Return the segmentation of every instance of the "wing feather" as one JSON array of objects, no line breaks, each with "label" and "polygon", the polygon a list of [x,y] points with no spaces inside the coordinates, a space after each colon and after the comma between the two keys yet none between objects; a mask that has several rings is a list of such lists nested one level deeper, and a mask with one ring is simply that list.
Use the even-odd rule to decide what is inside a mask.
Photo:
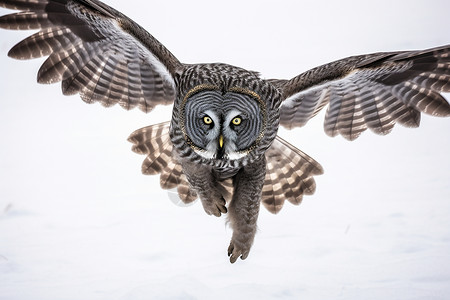
[{"label": "wing feather", "polygon": [[6,1],[1,4],[0,5],[1,6],[8,9],[19,10],[27,11],[32,10],[41,10],[45,8],[46,3],[42,1],[38,0],[30,0],[26,1],[20,0],[8,0],[10,1]]},{"label": "wing feather", "polygon": [[175,163],[172,160],[168,162],[166,167],[165,167],[161,173],[160,180],[160,184],[163,189],[171,189],[175,188],[179,185],[181,180],[180,177],[183,175],[182,170],[180,165]]},{"label": "wing feather", "polygon": [[142,170],[143,174],[150,175],[160,174],[160,184],[162,188],[167,190],[176,188],[179,197],[185,204],[190,203],[197,199],[197,195],[190,187],[186,177],[183,172],[181,164],[173,157],[172,152],[173,148],[169,135],[170,121],[142,128],[132,133],[128,139],[133,145],[132,150],[137,153],[147,155],[142,165]]},{"label": "wing feather", "polygon": [[54,27],[56,28],[47,28],[40,31],[27,38],[20,42],[11,49],[9,53],[13,58],[25,60],[47,56],[62,49],[67,48],[76,43],[77,37],[67,28]]},{"label": "wing feather", "polygon": [[[282,208],[284,204],[285,199],[284,197],[280,197],[279,192],[275,187],[275,186],[278,181],[276,177],[277,173],[275,167],[279,164],[267,162],[266,173],[265,180],[262,191],[262,197],[261,201],[268,211],[275,214],[279,212]],[[270,153],[266,153],[266,158],[270,157]]]},{"label": "wing feather", "polygon": [[265,181],[262,192],[262,204],[272,213],[278,213],[282,208],[286,199],[294,205],[300,204],[304,195],[310,195],[314,193],[316,185],[313,176],[322,174],[323,170],[319,163],[301,151],[277,136],[273,143],[266,153],[266,158],[267,164]]},{"label": "wing feather", "polygon": [[80,41],[77,41],[64,51],[54,52],[49,56],[40,68],[38,72],[37,79],[38,82],[44,84],[49,84],[59,82],[73,76],[72,74],[78,74],[86,64],[90,61],[93,54],[101,49],[98,45],[94,46],[88,44],[86,45]]},{"label": "wing feather", "polygon": [[48,19],[48,15],[44,12],[38,12],[24,11],[20,12],[3,16],[0,19],[0,27],[5,29],[14,30],[34,30],[44,28],[52,25]]}]

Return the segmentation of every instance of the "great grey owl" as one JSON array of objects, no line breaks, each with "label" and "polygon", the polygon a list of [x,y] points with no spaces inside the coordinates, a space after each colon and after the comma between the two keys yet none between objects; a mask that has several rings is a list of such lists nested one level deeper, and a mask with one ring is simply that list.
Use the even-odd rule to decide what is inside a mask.
[{"label": "great grey owl", "polygon": [[298,205],[304,196],[315,192],[314,176],[322,173],[322,167],[312,158],[277,136],[279,125],[289,128],[302,126],[328,104],[324,125],[326,133],[331,136],[341,135],[352,141],[368,128],[379,134],[388,134],[396,122],[411,128],[419,126],[421,112],[436,116],[450,116],[450,105],[439,93],[450,92],[450,45],[422,51],[388,52],[349,57],[307,71],[289,80],[264,79],[257,73],[226,64],[183,64],[150,34],[126,16],[97,0],[0,0],[0,6],[21,11],[0,17],[0,27],[7,29],[37,29],[37,32],[12,48],[8,55],[19,60],[49,56],[38,72],[38,83],[51,83],[62,81],[63,95],[80,94],[85,103],[99,102],[105,106],[120,105],[126,109],[138,108],[147,113],[159,104],[173,104],[173,114],[170,122],[149,126],[136,131],[129,136],[135,152],[146,155],[142,168],[143,174],[160,174],[161,187],[165,189],[176,188],[181,199],[188,204],[199,197],[206,213],[217,216],[227,213],[233,233],[228,252],[231,262],[247,258],[255,236],[257,220],[261,201],[271,213],[278,213],[286,200]]}]

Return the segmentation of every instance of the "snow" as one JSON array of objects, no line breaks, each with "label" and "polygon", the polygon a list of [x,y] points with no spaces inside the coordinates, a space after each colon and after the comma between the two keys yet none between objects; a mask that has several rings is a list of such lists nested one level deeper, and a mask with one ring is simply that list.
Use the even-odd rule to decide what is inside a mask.
[{"label": "snow", "polygon": [[[77,97],[62,97],[59,85],[47,86],[35,84],[36,73],[43,60],[20,62],[5,57],[9,48],[28,33],[0,31],[0,139],[0,299],[124,299],[412,299],[447,299],[450,289],[450,188],[449,177],[450,121],[423,115],[420,129],[408,129],[397,125],[391,134],[383,137],[367,132],[354,142],[326,136],[322,130],[323,113],[305,127],[290,131],[280,130],[280,135],[323,164],[326,174],[316,177],[317,189],[315,195],[305,197],[299,208],[288,203],[277,216],[262,209],[259,220],[259,230],[249,258],[230,265],[226,253],[231,233],[224,219],[207,216],[199,203],[186,207],[178,206],[170,192],[159,189],[159,178],[139,174],[143,157],[130,151],[131,145],[125,140],[134,129],[170,119],[170,107],[163,107],[148,115],[135,111],[126,112],[118,107],[105,109],[98,105],[86,105]],[[283,2],[230,0],[220,5],[200,0],[152,4],[142,0],[134,1],[132,6],[125,1],[116,0],[108,2],[140,23],[162,42],[183,62],[225,62],[255,70],[270,78],[289,78],[309,68],[350,55],[382,51],[426,48],[449,43],[448,19],[449,1],[380,1],[363,4],[349,1]],[[191,34],[206,23],[205,31]]]}]

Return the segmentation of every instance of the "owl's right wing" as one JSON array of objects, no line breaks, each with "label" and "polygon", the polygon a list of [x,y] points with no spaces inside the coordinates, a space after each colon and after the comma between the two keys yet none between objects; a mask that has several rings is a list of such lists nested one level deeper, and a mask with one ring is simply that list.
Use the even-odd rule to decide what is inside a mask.
[{"label": "owl's right wing", "polygon": [[450,91],[450,45],[441,47],[420,51],[387,52],[349,57],[314,68],[299,75],[290,80],[271,80],[271,83],[279,89],[284,98],[280,108],[280,124],[287,128],[302,127],[323,108],[328,105],[324,124],[325,132],[331,136],[341,135],[350,140],[354,140],[364,131],[368,128],[379,134],[388,134],[396,122],[409,127],[415,127],[419,126],[421,112],[436,116],[450,116],[450,105],[441,93]]},{"label": "owl's right wing", "polygon": [[176,188],[179,198],[186,204],[194,201],[197,197],[196,193],[190,188],[188,181],[182,170],[182,166],[177,160],[173,158],[172,153],[173,146],[169,134],[170,122],[164,122],[139,129],[133,132],[128,139],[133,145],[132,149],[135,153],[147,155],[142,165],[142,173],[146,175],[155,175],[160,174],[160,184],[162,188],[167,190]]},{"label": "owl's right wing", "polygon": [[0,28],[19,30],[39,29],[39,31],[21,42],[11,49],[8,55],[17,59],[30,59],[45,56],[49,56],[38,72],[38,83],[52,83],[62,81],[62,93],[66,95],[79,93],[82,99],[88,103],[99,102],[106,106],[119,104],[126,109],[137,107],[147,113],[158,104],[171,104],[175,98],[175,89],[174,74],[182,65],[162,44],[140,26],[118,11],[97,0],[0,0],[0,7],[21,11],[0,17]]}]

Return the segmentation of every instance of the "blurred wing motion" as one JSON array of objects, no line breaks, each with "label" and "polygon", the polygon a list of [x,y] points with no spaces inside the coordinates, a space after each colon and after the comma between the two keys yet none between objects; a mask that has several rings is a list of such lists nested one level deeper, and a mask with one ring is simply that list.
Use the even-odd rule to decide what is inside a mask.
[{"label": "blurred wing motion", "polygon": [[[315,182],[312,176],[323,174],[322,166],[307,155],[277,136],[275,141],[266,153],[267,169],[262,195],[262,203],[270,212],[275,213],[279,212],[286,199],[290,202],[297,205],[302,201],[303,194],[310,195],[315,192]],[[160,184],[163,189],[176,189],[180,198],[185,203],[190,203],[198,197],[190,188],[181,166],[172,155],[172,145],[169,134],[170,121],[138,129],[130,135],[129,140],[133,145],[132,150],[139,154],[147,155],[142,165],[142,172],[147,175],[153,175],[160,174]],[[220,182],[225,200],[230,200],[233,189],[231,178]]]},{"label": "blurred wing motion", "polygon": [[36,29],[40,31],[22,41],[10,50],[9,56],[18,59],[28,59],[49,56],[38,72],[38,83],[51,83],[62,81],[62,92],[67,95],[79,93],[84,101],[89,103],[99,101],[106,107],[118,103],[127,110],[138,106],[143,112],[149,112],[156,104],[171,104],[175,98],[175,85],[173,76],[181,64],[169,51],[152,36],[132,20],[110,7],[96,0],[0,0],[0,6],[22,11],[0,17],[0,28],[21,30]]},{"label": "blurred wing motion", "polygon": [[396,122],[409,127],[418,127],[420,123],[420,113],[422,112],[435,116],[445,117],[450,115],[450,105],[439,93],[450,92],[450,45],[423,51],[413,51],[380,53],[350,57],[327,64],[310,70],[290,80],[272,80],[272,84],[278,87],[285,98],[281,106],[281,112],[280,124],[287,128],[291,128],[303,126],[325,106],[329,104],[326,114],[324,126],[326,134],[334,137],[339,134],[350,140],[354,140],[364,131],[368,128],[379,134],[386,134],[390,132]]}]

